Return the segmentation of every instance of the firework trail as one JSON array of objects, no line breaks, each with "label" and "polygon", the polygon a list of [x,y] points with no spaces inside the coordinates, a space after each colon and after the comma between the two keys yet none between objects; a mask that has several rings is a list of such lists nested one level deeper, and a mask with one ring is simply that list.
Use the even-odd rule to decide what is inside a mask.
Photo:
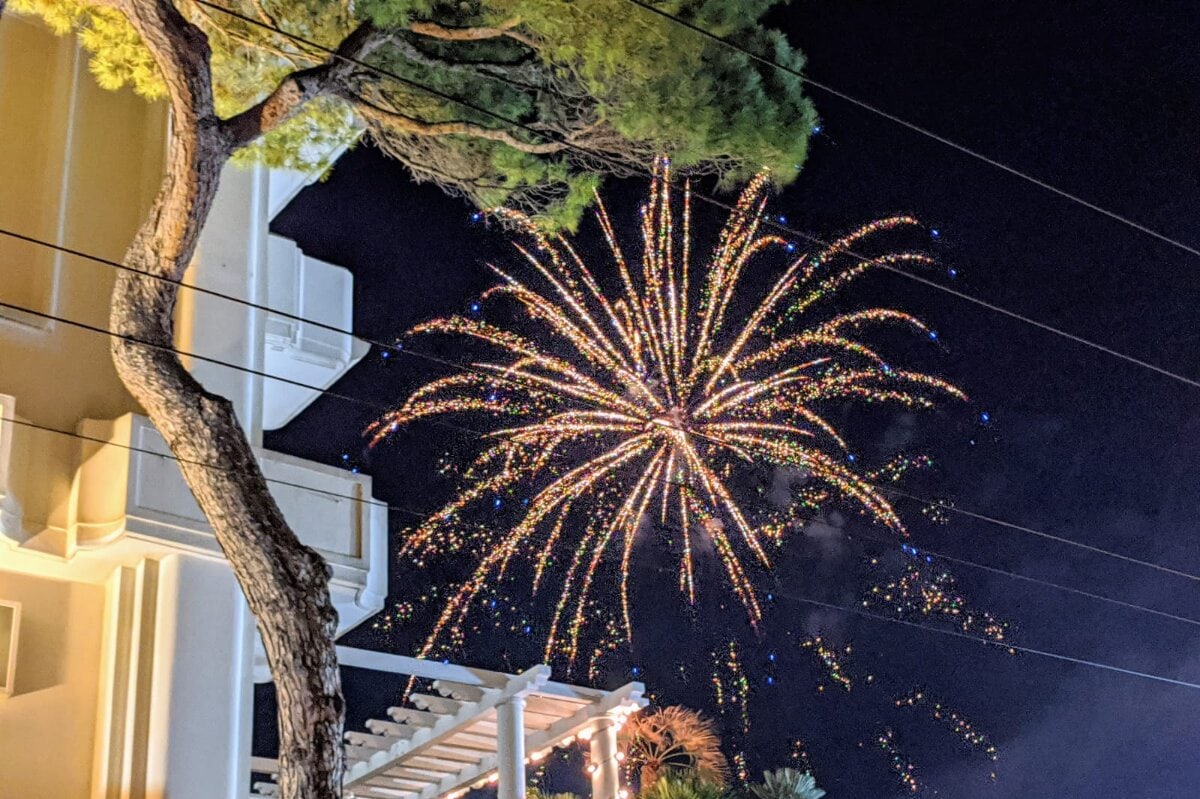
[{"label": "firework trail", "polygon": [[[691,250],[691,198],[685,188],[681,204],[672,195],[669,160],[657,163],[649,201],[641,210],[641,254],[629,260],[603,203],[595,214],[608,245],[609,281],[565,238],[544,234],[529,219],[509,210],[494,215],[522,229],[531,243],[516,245],[524,259],[523,274],[492,266],[500,283],[484,294],[484,302],[511,302],[519,318],[505,327],[472,315],[441,318],[419,325],[413,333],[450,335],[480,342],[499,355],[423,385],[367,430],[374,444],[414,421],[455,414],[483,415],[497,422],[455,496],[408,535],[402,554],[419,563],[434,554],[482,551],[472,573],[449,598],[421,654],[429,654],[445,637],[461,641],[463,622],[477,597],[504,578],[515,559],[531,562],[533,591],[552,581],[558,596],[545,640],[545,658],[564,653],[573,665],[582,632],[594,614],[597,574],[615,573],[613,597],[627,638],[632,635],[628,586],[635,543],[650,528],[674,530],[680,592],[695,603],[697,551],[712,551],[753,626],[762,614],[749,569],[771,567],[772,550],[797,523],[795,509],[747,512],[733,483],[739,473],[764,462],[796,468],[873,521],[903,535],[902,523],[867,471],[857,471],[845,439],[823,415],[825,406],[853,401],[928,409],[937,397],[963,397],[955,387],[931,375],[895,368],[856,335],[865,328],[891,324],[929,335],[921,321],[898,311],[876,307],[813,321],[813,307],[876,266],[928,264],[929,257],[917,252],[888,252],[866,261],[850,253],[878,233],[917,225],[913,218],[899,216],[867,224],[817,252],[797,253],[794,244],[763,231],[767,177],[762,174],[745,188],[708,258],[695,258]],[[495,532],[485,547],[470,544],[479,529],[469,514],[518,491],[530,498],[519,521]],[[784,262],[766,293],[745,290],[745,275],[773,253]]]}]

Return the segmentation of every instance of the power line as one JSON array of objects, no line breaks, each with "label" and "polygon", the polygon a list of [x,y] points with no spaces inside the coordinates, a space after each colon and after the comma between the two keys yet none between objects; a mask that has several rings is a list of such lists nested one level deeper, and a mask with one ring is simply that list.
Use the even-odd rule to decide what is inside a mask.
[{"label": "power line", "polygon": [[[1190,580],[1200,582],[1200,576],[1079,542],[1022,525],[917,496],[885,484],[865,482],[878,490],[891,492],[921,503],[1001,527],[1018,531]],[[0,307],[7,307],[42,318],[57,321],[93,332],[120,338],[236,370],[266,379],[277,380],[364,406],[385,413],[390,410],[383,405],[211,357],[195,355],[162,345],[148,343],[130,336],[116,334],[104,328],[17,305],[0,301]],[[79,251],[1,229],[0,234],[8,235],[103,264],[146,275],[151,278],[169,282],[251,308],[306,323],[311,323],[302,317],[209,289],[193,286]],[[395,345],[364,339],[385,349],[436,363],[461,372],[474,374],[482,378],[526,389],[547,392],[545,388],[532,387],[511,377],[480,372],[458,362]],[[318,327],[349,336],[352,332],[327,324],[310,322]],[[696,433],[700,437],[726,447],[728,443],[713,435]],[[596,403],[576,397],[581,402],[599,407]],[[770,454],[759,451],[758,454],[771,458]]]},{"label": "power line", "polygon": [[[123,450],[157,457],[164,460],[225,472],[231,471],[224,467],[191,459],[180,458],[172,453],[164,453],[150,449],[95,436],[91,436],[75,431],[65,430],[0,414],[0,424],[12,424],[48,433],[106,446],[113,446]],[[379,502],[371,498],[357,497],[275,478],[263,476],[266,483],[292,488],[301,489],[333,498],[356,502],[371,506],[416,513],[400,507]]]},{"label": "power line", "polygon": [[[842,606],[811,599],[776,590],[776,596],[816,606],[899,624],[929,632],[951,635],[960,638],[1007,649],[1115,672],[1186,687],[1200,688],[1192,683],[1029,647],[972,636],[967,634],[867,612],[858,608]],[[71,431],[63,430],[15,418],[0,416],[0,423],[9,423],[103,445],[109,445],[179,463],[186,462],[208,468],[226,470],[212,464],[182,459],[172,454],[166,454],[140,447],[120,443]],[[1197,621],[1141,606],[1112,599],[959,559],[938,555],[943,559],[1034,582],[1078,594],[1195,625],[1200,625]],[[404,507],[376,502],[370,499],[348,496],[288,481],[263,477],[267,483],[299,489],[374,506],[380,506],[417,516],[428,516]],[[930,554],[936,554],[929,550],[924,550]]]},{"label": "power line", "polygon": [[377,404],[355,397],[250,367],[144,340],[128,334],[116,333],[107,328],[8,302],[0,301],[0,308],[7,308],[31,316],[68,325],[86,331],[105,335],[164,352],[174,353],[175,355],[229,368],[254,376],[279,382],[317,392],[352,403],[365,405],[376,410],[386,410]]},{"label": "power line", "polygon": [[1087,200],[934,132],[824,83],[815,80],[800,71],[758,54],[700,26],[641,0],[627,0],[632,4],[668,20],[737,52],[741,53],[762,64],[802,79],[805,83],[856,106],[989,165],[1170,245],[1193,256],[1200,257],[1200,250],[1138,222]]},{"label": "power line", "polygon": [[[945,560],[1057,589],[1104,602],[1191,624],[1200,625],[1197,621],[1170,613],[1011,572],[971,561],[924,550]],[[991,517],[942,505],[949,510],[954,510],[974,518],[1085,549],[1089,551],[1200,582],[1200,577],[1178,570],[1122,555]],[[189,460],[185,461],[174,456],[84,435],[12,419],[13,423],[101,444],[111,444],[129,450],[216,469],[221,467]],[[270,483],[307,490],[332,497],[384,507],[421,518],[428,518],[429,513],[423,513],[389,503],[382,503],[280,480],[263,477]],[[870,484],[878,490],[887,491],[927,504],[939,504],[886,485]],[[429,420],[434,424],[481,437],[485,435],[479,431],[438,420]],[[104,329],[74,322],[68,319],[47,314],[41,314],[46,317],[69,324],[77,324],[90,332],[107,333]],[[0,307],[8,307],[30,313],[31,309],[0,302]],[[241,368],[237,365],[214,359],[207,359],[216,364],[233,368]],[[728,446],[717,437],[701,435],[714,443]],[[445,363],[463,371],[462,367],[444,359],[437,359],[439,363]],[[861,536],[886,544],[897,543],[867,536]],[[275,376],[253,370],[244,370],[268,377]],[[384,410],[381,406],[361,401],[378,410]],[[421,353],[405,350],[410,354],[421,358]],[[518,381],[511,381],[520,387],[529,388]],[[316,391],[323,391],[315,387],[309,387]]]},{"label": "power line", "polygon": [[[560,142],[591,157],[607,160],[605,156],[581,148],[568,141],[478,106],[359,60],[344,56],[331,49],[205,0],[195,0],[199,3],[251,24],[274,32],[340,59],[348,61],[385,77],[425,91],[449,102],[453,102],[509,124],[527,130],[535,135]],[[919,282],[1053,333],[1188,384],[1200,387],[1200,382],[1174,373],[1107,347],[1090,341],[950,288],[891,266],[876,259],[866,257],[847,249],[845,253],[864,263],[871,263],[883,269]],[[1080,548],[1200,582],[1200,577],[1063,538],[987,516],[944,505],[947,510]],[[246,367],[175,350],[179,354],[222,365],[265,378],[278,380],[349,401],[367,405],[382,410],[377,404]],[[347,335],[354,335],[349,331],[270,308],[236,297],[196,286],[187,286],[192,289],[250,307]],[[119,263],[100,258],[9,231],[0,232],[26,241],[52,247],[61,251],[145,275],[155,279],[182,284],[170,278],[135,269]],[[448,360],[422,354],[393,345],[377,342],[370,342],[386,349],[420,357],[463,371],[473,371],[466,367]],[[824,246],[829,246],[828,242],[767,218],[767,225]],[[116,335],[104,329],[66,319],[60,321],[97,332]],[[728,210],[733,210],[729,204],[696,192],[697,197]],[[43,313],[8,305],[44,318],[59,318]],[[488,374],[489,379],[515,383],[525,389],[529,386]],[[933,505],[941,504],[910,495],[905,496]],[[163,347],[139,341],[147,346]],[[887,487],[875,487],[895,491]]]},{"label": "power line", "polygon": [[[964,559],[950,556],[922,547],[920,551],[943,560],[1055,589],[1125,608],[1193,625],[1200,626],[1200,621],[1182,616],[1020,574]],[[230,471],[224,467],[132,445],[10,417],[0,416],[0,423],[8,423],[52,434],[156,457],[162,460],[188,464],[221,471]],[[372,498],[357,497],[263,475],[266,483],[310,492],[321,495],[397,512],[424,519],[432,514],[391,503],[380,502]],[[889,546],[896,546],[899,542],[855,532],[856,537]],[[471,429],[435,422],[459,430],[477,435],[483,435]]]},{"label": "power line", "polygon": [[1124,561],[1195,581],[1200,581],[1200,577],[1189,573],[1105,550],[1038,530],[1033,528],[963,509],[957,509],[947,504],[938,502],[932,503],[925,499],[886,485],[876,487],[881,490],[888,491],[912,500],[932,505],[973,519],[1071,546],[1109,556]]},{"label": "power line", "polygon": [[[938,559],[1021,581],[1069,593],[1132,610],[1141,611],[1164,618],[1200,627],[1200,620],[1187,617],[1071,587],[1050,581],[1037,578],[946,554],[924,547],[911,547],[920,554],[928,555]],[[890,546],[894,546],[902,542],[890,541],[880,537],[858,533],[846,536],[859,538]]]},{"label": "power line", "polygon": [[[540,129],[427,85],[353,57],[342,54],[335,50],[228,8],[203,0],[193,0],[199,4],[213,9],[258,28],[273,32],[335,58],[370,71],[377,75],[423,91],[433,96],[527,132],[544,140],[555,142],[584,156],[624,169],[629,167],[602,153],[589,150],[556,133]],[[1200,380],[1185,376],[1019,313],[919,276],[845,247],[844,253],[860,261],[943,292],[963,300],[1071,341],[1152,371],[1190,386],[1200,388]],[[763,220],[767,226],[823,247],[830,247],[830,242],[767,217]],[[729,204],[699,191],[692,195],[709,204],[731,212],[735,209]],[[498,75],[487,75],[489,79],[524,89],[520,84]],[[697,29],[706,35],[715,36],[702,29]],[[796,76],[807,79],[797,71]]]},{"label": "power line", "polygon": [[954,637],[1007,650],[1049,658],[1077,665],[1087,666],[1107,671],[1187,688],[1200,689],[1200,684],[1087,659],[1075,657],[1056,652],[978,637],[955,630],[934,627],[907,620],[874,613],[850,606],[845,606],[813,599],[785,592],[775,591],[776,596],[822,608],[860,616],[867,618]]},{"label": "power line", "polygon": [[[1198,626],[1200,621],[1047,581],[1018,574],[994,567],[925,550],[929,554],[942,559],[1071,593],[1107,603]],[[222,467],[105,439],[10,418],[2,420],[34,429],[103,445],[108,445],[165,459],[225,471]],[[1083,548],[1098,553],[1199,581],[1200,577],[1145,561],[1138,560],[1028,528],[977,514],[964,512],[973,517]],[[389,503],[384,503],[274,478],[263,476],[266,483],[310,491],[314,493],[405,513],[420,518],[427,518],[431,515]],[[138,338],[118,335],[101,328],[54,315],[37,312],[19,305],[0,302],[0,307],[6,307],[79,327],[90,332],[103,333],[142,344]],[[215,359],[208,358],[209,362],[269,378],[280,379],[273,375]],[[429,420],[434,424],[481,437],[485,435],[479,431],[438,420]],[[887,486],[870,484],[878,490],[891,491],[914,500],[928,503],[929,501]],[[866,535],[860,537],[890,545],[898,543]],[[716,437],[700,436],[723,446],[728,445]],[[464,371],[463,367],[445,359],[436,359]],[[185,354],[160,344],[159,348],[180,354]],[[363,400],[358,400],[378,410],[383,408]],[[401,350],[417,357],[422,354],[409,350]],[[324,393],[323,389],[308,386],[313,390]],[[511,381],[524,388],[529,388],[518,381]]]}]

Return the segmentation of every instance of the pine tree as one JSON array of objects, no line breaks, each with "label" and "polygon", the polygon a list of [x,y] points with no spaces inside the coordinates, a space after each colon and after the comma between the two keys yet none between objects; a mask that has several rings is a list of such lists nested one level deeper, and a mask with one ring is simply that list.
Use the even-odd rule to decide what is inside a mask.
[{"label": "pine tree", "polygon": [[[642,175],[653,154],[671,153],[677,173],[714,174],[732,183],[768,165],[778,183],[792,179],[803,162],[815,114],[798,81],[622,0],[214,0],[12,0],[13,10],[41,15],[56,31],[78,35],[98,83],[110,89],[129,87],[149,99],[165,98],[171,109],[171,145],[159,196],[124,257],[111,302],[112,352],[117,373],[167,441],[230,563],[258,623],[279,697],[280,795],[286,799],[334,799],[341,795],[343,706],[334,643],[336,616],[327,590],[328,566],[318,554],[299,543],[274,501],[229,401],[204,390],[173,353],[175,296],[210,209],[223,167],[232,159],[257,160],[272,165],[312,165],[313,143],[349,141],[361,128],[416,176],[485,207],[506,203],[542,215],[548,224],[573,225],[603,175]],[[757,22],[773,0],[658,0],[661,8],[798,69],[802,55]]]}]

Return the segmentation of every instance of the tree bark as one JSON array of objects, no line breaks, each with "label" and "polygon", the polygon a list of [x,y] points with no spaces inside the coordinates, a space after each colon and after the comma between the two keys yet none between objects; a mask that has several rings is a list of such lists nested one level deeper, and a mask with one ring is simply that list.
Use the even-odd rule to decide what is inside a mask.
[{"label": "tree bark", "polygon": [[[318,553],[300,543],[272,498],[253,451],[229,401],[205,390],[183,366],[174,352],[173,315],[180,281],[194,254],[197,240],[210,210],[223,166],[237,146],[251,138],[246,118],[235,127],[218,119],[213,108],[209,46],[203,33],[185,20],[169,0],[119,0],[118,4],[147,44],[168,84],[171,107],[171,143],[160,193],[125,255],[124,263],[136,271],[120,271],[113,293],[110,314],[113,359],[122,381],[167,441],[234,572],[258,623],[278,695],[280,748],[280,792],[285,799],[336,799],[342,795],[344,709],[334,641],[337,619],[328,589],[329,567]],[[292,110],[277,101],[259,116],[258,133],[288,117],[309,95],[302,85],[299,92],[288,90]]]}]

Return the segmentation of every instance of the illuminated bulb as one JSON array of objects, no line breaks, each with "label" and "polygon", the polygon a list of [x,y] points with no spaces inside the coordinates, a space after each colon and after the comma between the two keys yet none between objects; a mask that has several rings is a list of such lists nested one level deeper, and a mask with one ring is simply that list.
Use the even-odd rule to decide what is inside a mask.
[{"label": "illuminated bulb", "polygon": [[584,741],[590,740],[593,734],[593,730],[591,728],[587,728],[579,733],[579,740]]},{"label": "illuminated bulb", "polygon": [[626,754],[623,752],[619,752],[615,755],[618,762],[623,762],[626,758]]},{"label": "illuminated bulb", "polygon": [[598,767],[594,764],[589,764],[586,769],[587,774],[594,774]]},{"label": "illuminated bulb", "polygon": [[618,791],[618,795],[619,799],[628,799],[629,795],[629,791],[626,789],[622,789]]},{"label": "illuminated bulb", "polygon": [[488,784],[496,784],[499,779],[498,773],[493,773],[488,779]]}]

